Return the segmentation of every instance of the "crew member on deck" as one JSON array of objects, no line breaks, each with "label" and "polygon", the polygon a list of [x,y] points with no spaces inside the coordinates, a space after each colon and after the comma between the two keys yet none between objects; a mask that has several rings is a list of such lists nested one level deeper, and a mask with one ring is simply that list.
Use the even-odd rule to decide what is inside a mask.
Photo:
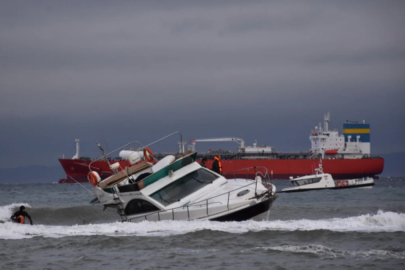
[{"label": "crew member on deck", "polygon": [[222,174],[222,165],[220,160],[221,158],[221,156],[217,155],[219,156],[215,156],[214,159],[212,166],[212,170],[217,173],[220,174]]},{"label": "crew member on deck", "polygon": [[207,158],[205,157],[203,157],[200,164],[201,166],[206,168],[207,166],[206,167]]},{"label": "crew member on deck", "polygon": [[32,220],[30,216],[25,210],[25,206],[21,206],[19,211],[15,212],[11,217],[11,220],[16,223],[19,223],[24,224],[25,222],[25,217],[28,217],[30,221],[30,224],[33,225],[33,224]]}]

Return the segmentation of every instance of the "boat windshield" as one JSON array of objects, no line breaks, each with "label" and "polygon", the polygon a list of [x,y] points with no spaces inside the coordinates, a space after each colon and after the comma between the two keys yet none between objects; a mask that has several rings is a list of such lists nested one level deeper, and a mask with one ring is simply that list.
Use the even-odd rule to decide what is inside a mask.
[{"label": "boat windshield", "polygon": [[172,203],[176,202],[189,195],[195,192],[205,186],[211,183],[218,178],[215,174],[207,170],[208,169],[201,168],[176,180],[176,181],[164,187],[150,196],[157,201],[166,206]]},{"label": "boat windshield", "polygon": [[299,186],[306,185],[314,183],[321,182],[319,181],[323,178],[321,177],[317,177],[313,178],[303,179],[300,180],[292,181],[294,186]]}]

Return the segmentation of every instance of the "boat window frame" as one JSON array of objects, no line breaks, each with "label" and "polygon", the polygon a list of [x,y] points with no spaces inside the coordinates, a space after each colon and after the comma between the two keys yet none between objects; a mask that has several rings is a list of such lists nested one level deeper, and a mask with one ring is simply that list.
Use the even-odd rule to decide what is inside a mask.
[{"label": "boat window frame", "polygon": [[296,182],[292,184],[295,186],[303,186],[311,184],[318,183],[322,180],[322,177],[318,176],[319,177],[315,177],[309,178],[296,180],[293,182]]},{"label": "boat window frame", "polygon": [[[167,206],[173,203],[177,202],[193,193],[194,193],[212,183],[220,177],[206,168],[200,168],[181,177],[151,194],[150,197],[165,206]],[[191,176],[197,172],[204,172],[205,176],[210,176],[205,179],[198,178]],[[179,187],[183,186],[183,187],[188,184],[186,189],[182,189]],[[195,183],[197,184],[191,187],[191,183]]]},{"label": "boat window frame", "polygon": [[[136,198],[131,200],[127,203],[127,204],[124,211],[125,213],[125,215],[136,215],[140,214],[153,212],[156,211],[160,211],[161,209],[152,203],[146,200],[138,198]],[[142,211],[134,212],[129,212],[129,209],[133,203],[139,203],[137,202],[141,202],[142,205],[141,208],[145,210]],[[150,207],[152,207],[149,209],[145,209],[143,208]]]}]

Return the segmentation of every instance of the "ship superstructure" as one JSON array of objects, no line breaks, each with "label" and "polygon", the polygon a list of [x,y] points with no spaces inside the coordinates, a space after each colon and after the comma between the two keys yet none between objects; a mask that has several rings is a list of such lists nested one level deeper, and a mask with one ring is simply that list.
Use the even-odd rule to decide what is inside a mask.
[{"label": "ship superstructure", "polygon": [[322,128],[321,123],[312,130],[309,138],[311,142],[311,152],[316,155],[321,155],[322,158],[334,156],[338,158],[346,158],[352,159],[370,157],[371,152],[370,139],[370,124],[366,124],[365,121],[361,122],[355,121],[347,121],[343,125],[343,135],[339,135],[337,129],[330,131],[328,127],[330,119],[330,115],[328,112],[324,117],[324,123]]}]

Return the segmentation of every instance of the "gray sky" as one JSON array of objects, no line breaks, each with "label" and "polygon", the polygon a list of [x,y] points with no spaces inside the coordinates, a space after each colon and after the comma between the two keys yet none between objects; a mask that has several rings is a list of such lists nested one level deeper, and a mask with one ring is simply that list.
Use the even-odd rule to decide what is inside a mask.
[{"label": "gray sky", "polygon": [[[261,144],[273,145],[279,151],[302,151],[310,149],[309,132],[322,118],[324,113],[331,112],[331,127],[341,131],[344,120],[365,120],[371,124],[372,154],[378,154],[405,151],[405,31],[405,1],[343,1],[73,1],[0,1],[0,163],[0,168],[39,164],[55,165],[63,153],[70,157],[74,155],[74,138],[81,138],[83,155],[94,156],[99,154],[94,141],[105,141],[112,148],[136,139],[146,143],[177,130],[181,131],[186,139],[227,136],[242,137],[249,146],[256,140]],[[176,150],[175,139],[154,150]],[[211,147],[236,149],[234,144],[216,144]],[[200,144],[196,149],[205,150],[211,146]]]}]

